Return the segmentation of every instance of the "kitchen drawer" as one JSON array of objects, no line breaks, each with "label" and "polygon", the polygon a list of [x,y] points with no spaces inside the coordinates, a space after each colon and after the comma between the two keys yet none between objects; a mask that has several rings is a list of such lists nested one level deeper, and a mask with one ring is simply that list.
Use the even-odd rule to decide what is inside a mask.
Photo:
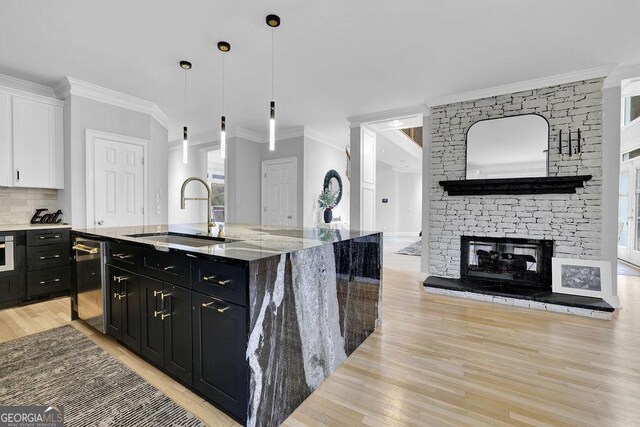
[{"label": "kitchen drawer", "polygon": [[68,244],[60,244],[58,245],[37,246],[27,247],[27,268],[29,271],[36,270],[70,266],[70,249]]},{"label": "kitchen drawer", "polygon": [[139,272],[139,253],[138,248],[129,245],[117,243],[107,243],[107,264],[115,266],[134,272]]},{"label": "kitchen drawer", "polygon": [[70,229],[44,229],[42,230],[28,230],[26,234],[27,246],[36,246],[58,244],[65,243],[69,243],[70,239]]},{"label": "kitchen drawer", "polygon": [[247,307],[247,268],[211,261],[198,259],[192,261],[192,289],[211,296],[243,306]]},{"label": "kitchen drawer", "polygon": [[140,263],[139,270],[140,274],[146,275],[166,282],[185,287],[190,287],[190,259],[186,256],[152,250],[144,249],[140,251]]},{"label": "kitchen drawer", "polygon": [[12,301],[17,302],[18,299],[26,296],[26,288],[23,275],[17,274],[2,274],[0,277],[0,303],[7,301]]},{"label": "kitchen drawer", "polygon": [[70,289],[70,267],[64,267],[60,268],[31,271],[27,273],[27,295],[28,297],[56,292]]}]

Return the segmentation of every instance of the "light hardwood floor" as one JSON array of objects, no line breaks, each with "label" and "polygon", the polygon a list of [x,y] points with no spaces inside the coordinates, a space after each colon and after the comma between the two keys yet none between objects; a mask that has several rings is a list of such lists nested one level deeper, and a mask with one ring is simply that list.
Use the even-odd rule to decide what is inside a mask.
[{"label": "light hardwood floor", "polygon": [[[426,294],[418,282],[419,257],[395,255],[395,251],[418,239],[385,239],[385,261],[383,299],[383,324],[312,396],[307,399],[287,421],[285,425],[358,425],[381,426],[408,425],[591,425],[640,425],[640,277],[620,276],[620,296],[624,307],[614,321],[599,320]],[[232,420],[109,338],[94,332],[80,322],[73,322],[74,326],[180,404],[210,425],[234,425]],[[0,312],[0,342],[68,323],[68,298],[44,303]]]}]

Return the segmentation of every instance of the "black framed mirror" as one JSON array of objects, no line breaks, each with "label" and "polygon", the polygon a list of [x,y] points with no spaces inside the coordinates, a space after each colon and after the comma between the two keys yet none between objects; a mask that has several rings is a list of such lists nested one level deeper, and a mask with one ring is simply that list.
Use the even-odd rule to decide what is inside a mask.
[{"label": "black framed mirror", "polygon": [[342,180],[340,175],[337,171],[333,170],[329,170],[326,174],[324,179],[323,190],[328,191],[336,195],[336,199],[333,207],[337,206],[341,200],[342,196],[343,189],[343,185]]},{"label": "black framed mirror", "polygon": [[533,113],[528,113],[480,120],[472,124],[466,132],[466,180],[481,179],[547,177],[550,134],[550,124],[544,116]]}]

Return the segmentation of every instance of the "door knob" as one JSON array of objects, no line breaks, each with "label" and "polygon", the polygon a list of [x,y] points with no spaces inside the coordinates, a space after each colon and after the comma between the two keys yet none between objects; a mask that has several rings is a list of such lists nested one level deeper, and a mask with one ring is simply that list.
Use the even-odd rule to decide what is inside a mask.
[{"label": "door knob", "polygon": [[291,219],[292,219],[292,216],[290,215],[286,218]]},{"label": "door knob", "polygon": [[104,221],[103,220],[99,220],[98,222],[97,220],[97,225],[104,225]]}]

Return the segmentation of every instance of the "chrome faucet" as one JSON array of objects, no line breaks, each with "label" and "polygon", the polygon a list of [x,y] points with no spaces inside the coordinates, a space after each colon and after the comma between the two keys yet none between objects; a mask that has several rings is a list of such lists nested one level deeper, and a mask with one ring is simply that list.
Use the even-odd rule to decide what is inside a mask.
[{"label": "chrome faucet", "polygon": [[[207,182],[200,178],[196,177],[191,177],[186,179],[182,185],[181,192],[181,198],[180,202],[182,211],[185,209],[185,200],[203,200],[207,201],[207,219],[208,233],[211,234],[215,225],[212,220],[212,214],[211,210],[212,200],[212,194],[211,189],[207,183]],[[207,191],[207,198],[185,198],[185,191],[186,187],[191,181],[195,181],[199,182],[203,184]]]}]

